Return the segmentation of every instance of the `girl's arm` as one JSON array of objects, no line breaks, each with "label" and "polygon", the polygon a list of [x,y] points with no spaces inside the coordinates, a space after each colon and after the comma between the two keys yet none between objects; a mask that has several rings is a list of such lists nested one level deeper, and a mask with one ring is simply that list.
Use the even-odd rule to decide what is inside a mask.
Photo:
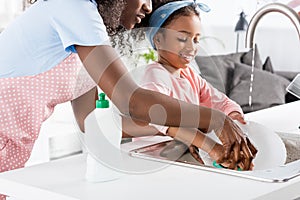
[{"label": "girl's arm", "polygon": [[243,124],[247,124],[246,123],[244,119],[244,114],[242,108],[234,101],[208,83],[207,81],[201,78],[200,80],[201,82],[201,90],[200,94],[201,104],[199,105],[210,107],[219,110],[223,112],[231,118],[231,119],[236,120]]},{"label": "girl's arm", "polygon": [[[182,142],[191,147],[197,147],[201,149],[209,154],[210,158],[218,163],[222,164],[224,167],[237,170],[239,168],[243,170],[245,170],[243,163],[239,163],[241,165],[237,166],[232,165],[231,158],[224,162],[221,162],[224,153],[224,149],[222,145],[218,143],[214,140],[207,136],[203,133],[197,129],[187,128],[182,128],[170,127],[168,130],[168,135]],[[252,170],[254,166],[252,163],[249,169]],[[202,160],[201,159],[198,154],[198,159]],[[197,155],[193,155],[194,157]]]},{"label": "girl's arm", "polygon": [[[205,107],[189,104],[175,99],[157,92],[146,90],[141,88],[134,82],[120,58],[112,47],[103,45],[103,46],[92,47],[76,46],[76,49],[86,69],[93,79],[107,95],[123,114],[132,118],[156,124],[177,127],[191,127],[209,131],[214,130],[222,142],[224,149],[224,160],[228,159],[233,152],[235,165],[241,158],[241,151],[244,158],[245,166],[249,168],[254,156],[250,150],[246,138],[240,129],[230,118],[219,111]],[[76,109],[75,112],[80,112],[78,116],[86,116],[89,110]],[[82,96],[82,101],[86,98]],[[89,99],[87,103],[92,103]]]},{"label": "girl's arm", "polygon": [[127,138],[136,137],[149,136],[160,135],[164,135],[164,134],[159,132],[156,128],[150,125],[147,122],[138,120],[134,120],[128,117],[123,116],[122,119],[122,137]]},{"label": "girl's arm", "polygon": [[199,105],[207,106],[221,111],[228,115],[233,112],[237,112],[243,115],[243,112],[240,106],[235,102],[228,97],[226,95],[215,88],[204,79],[201,78],[201,89],[200,94],[201,104]]},{"label": "girl's arm", "polygon": [[176,139],[184,143],[189,146],[193,145],[199,148],[208,153],[210,157],[218,162],[220,162],[220,157],[221,159],[224,153],[224,150],[221,144],[218,143],[197,129],[191,128],[184,128],[170,127],[168,130],[167,134],[175,139]]},{"label": "girl's arm", "polygon": [[[137,137],[146,136],[161,135],[165,135],[165,134],[160,132],[153,126],[149,125],[149,123],[141,121],[135,120],[130,119],[132,118],[127,118],[123,117],[122,122],[122,136],[125,137]],[[191,154],[196,160],[202,164],[204,164],[202,160],[199,155],[198,150],[199,146],[197,147],[189,142],[184,143],[187,145]],[[167,131],[167,134],[173,138],[176,133],[173,134]],[[177,140],[184,142],[180,138]],[[177,128],[173,128],[172,130],[177,130]],[[175,137],[176,140],[178,138],[176,137]]]},{"label": "girl's arm", "polygon": [[286,4],[292,8],[294,8],[300,5],[300,0],[293,0],[289,2]]}]

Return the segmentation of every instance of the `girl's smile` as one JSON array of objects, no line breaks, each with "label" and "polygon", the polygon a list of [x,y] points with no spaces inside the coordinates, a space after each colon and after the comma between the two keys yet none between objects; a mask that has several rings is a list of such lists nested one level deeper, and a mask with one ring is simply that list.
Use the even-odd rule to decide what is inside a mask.
[{"label": "girl's smile", "polygon": [[159,63],[166,64],[176,69],[174,70],[179,72],[181,68],[185,68],[189,66],[189,65],[196,55],[198,50],[199,46],[201,27],[200,20],[199,16],[195,15],[191,15],[189,16],[182,16],[178,18],[173,19],[170,24],[169,24],[163,28],[165,29],[158,33],[157,34],[154,40],[158,51],[159,59]]}]

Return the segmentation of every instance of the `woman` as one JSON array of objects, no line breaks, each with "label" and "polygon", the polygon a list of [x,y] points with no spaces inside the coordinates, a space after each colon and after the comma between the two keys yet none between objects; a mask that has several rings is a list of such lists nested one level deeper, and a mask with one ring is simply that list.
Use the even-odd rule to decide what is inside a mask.
[{"label": "woman", "polygon": [[[158,93],[140,88],[130,77],[124,65],[117,54],[109,43],[108,33],[113,34],[122,28],[131,29],[153,10],[150,0],[113,1],[103,0],[50,0],[46,1],[40,0],[34,4],[3,31],[0,36],[0,63],[1,67],[0,74],[0,105],[0,115],[2,120],[0,124],[0,171],[12,170],[24,166],[30,155],[34,142],[38,135],[42,122],[48,118],[57,104],[68,101],[72,101],[73,110],[80,128],[84,131],[83,122],[85,118],[94,108],[94,102],[96,91],[96,84],[103,90],[123,114],[144,121],[163,125],[174,126],[197,127],[204,130],[215,130],[223,144],[225,152],[221,160],[233,158],[234,166],[241,162],[250,167],[253,157],[251,151],[248,147],[248,142],[242,132],[229,117],[218,111],[204,107],[188,104]],[[89,72],[90,77],[82,76],[85,71]]]}]

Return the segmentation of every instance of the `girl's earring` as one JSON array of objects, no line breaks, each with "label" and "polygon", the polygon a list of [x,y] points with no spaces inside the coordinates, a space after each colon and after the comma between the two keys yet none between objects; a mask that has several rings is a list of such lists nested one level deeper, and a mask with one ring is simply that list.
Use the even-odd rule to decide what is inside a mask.
[{"label": "girl's earring", "polygon": [[158,49],[160,48],[160,39],[158,38],[156,38],[154,42],[155,48]]}]

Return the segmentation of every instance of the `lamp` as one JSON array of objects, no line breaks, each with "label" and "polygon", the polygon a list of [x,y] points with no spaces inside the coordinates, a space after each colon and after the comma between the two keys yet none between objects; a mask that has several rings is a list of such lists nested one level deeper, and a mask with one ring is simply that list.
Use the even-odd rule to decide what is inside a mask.
[{"label": "lamp", "polygon": [[238,21],[235,27],[235,31],[237,34],[236,48],[236,52],[238,52],[239,46],[239,35],[241,32],[245,32],[246,31],[248,27],[248,23],[245,17],[246,17],[245,13],[242,11],[240,14],[239,20]]}]

